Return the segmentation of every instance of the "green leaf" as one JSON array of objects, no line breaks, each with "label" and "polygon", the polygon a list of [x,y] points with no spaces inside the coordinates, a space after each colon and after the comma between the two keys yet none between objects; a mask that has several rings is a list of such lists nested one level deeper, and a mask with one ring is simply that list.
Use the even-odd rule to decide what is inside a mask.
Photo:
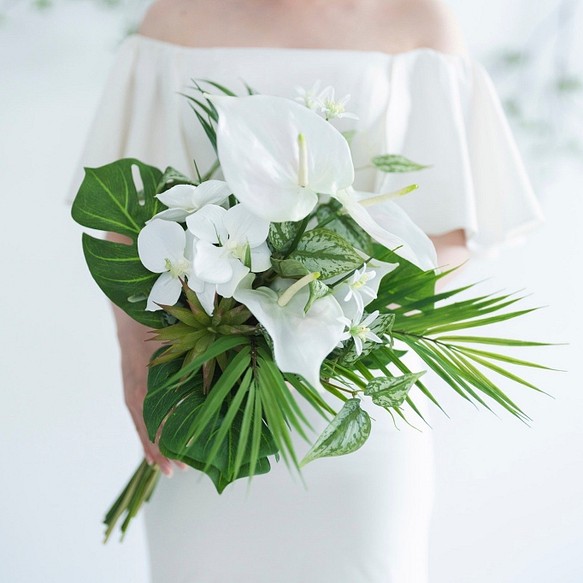
[{"label": "green leaf", "polygon": [[162,176],[157,186],[156,191],[157,194],[164,192],[177,185],[195,185],[191,178],[188,177],[172,167],[167,167]]},{"label": "green leaf", "polygon": [[[441,278],[432,270],[424,271],[412,263],[399,256],[395,252],[375,243],[373,247],[373,255],[375,259],[389,263],[398,264],[396,268],[384,277],[380,284],[376,299],[366,307],[371,312],[376,310],[385,311],[387,305],[394,304],[401,306],[408,306],[411,302],[425,301],[434,296],[436,282]],[[434,305],[430,303],[426,309],[431,309]]]},{"label": "green leaf", "polygon": [[288,257],[301,263],[311,272],[319,272],[323,280],[352,271],[360,267],[363,263],[363,259],[347,241],[332,231],[322,228],[318,228],[307,232],[301,237],[295,250]]},{"label": "green leaf", "polygon": [[162,311],[145,311],[146,300],[154,283],[160,275],[148,271],[142,264],[138,255],[136,241],[129,245],[96,238],[84,233],[82,239],[83,252],[90,272],[96,283],[108,298],[136,321],[153,328],[161,328],[165,323],[165,317]]},{"label": "green leaf", "polygon": [[364,394],[372,398],[373,403],[382,407],[399,407],[404,403],[408,393],[418,380],[425,372],[421,372],[394,377],[375,378],[369,382],[365,390]]},{"label": "green leaf", "polygon": [[231,90],[220,84],[214,81],[207,79],[199,79],[198,81],[202,83],[206,83],[213,87],[217,89],[224,94],[228,96],[235,97],[237,97],[237,94]]},{"label": "green leaf", "polygon": [[374,167],[386,173],[401,173],[419,171],[430,167],[429,166],[418,164],[400,155],[395,155],[387,154],[374,157],[371,161]]},{"label": "green leaf", "polygon": [[183,379],[196,374],[204,363],[223,354],[232,349],[249,344],[249,339],[242,336],[224,336],[219,338],[214,342],[199,356],[198,356],[181,369],[180,372],[168,378],[161,390],[183,382]]},{"label": "green leaf", "polygon": [[294,241],[300,230],[302,224],[300,220],[299,222],[291,222],[271,223],[269,229],[268,242],[274,252],[283,254],[284,255],[289,252]]},{"label": "green leaf", "polygon": [[[231,360],[229,366],[213,387],[209,395],[204,395],[202,375],[198,374],[173,387],[167,388],[169,380],[180,374],[181,363],[176,361],[152,367],[148,377],[148,392],[144,404],[144,417],[150,438],[154,439],[160,428],[159,446],[164,455],[181,460],[196,469],[205,472],[214,483],[219,493],[235,479],[250,475],[251,469],[257,474],[269,471],[270,466],[267,456],[276,454],[278,450],[266,425],[260,423],[257,445],[254,459],[248,439],[241,441],[241,433],[244,426],[249,426],[249,408],[246,403],[251,385],[251,374],[249,348],[245,348]],[[239,379],[242,379],[238,387],[234,387]]]},{"label": "green leaf", "polygon": [[512,339],[491,337],[473,336],[457,336],[450,335],[446,336],[441,336],[437,339],[440,341],[447,342],[468,343],[490,345],[495,345],[509,347],[513,346],[518,347],[536,347],[551,346],[554,344],[539,342],[527,341]]},{"label": "green leaf", "polygon": [[342,134],[343,136],[349,144],[350,144],[356,134],[356,131],[354,130],[343,131]]},{"label": "green leaf", "polygon": [[317,207],[316,216],[320,228],[326,225],[326,228],[336,233],[357,249],[368,255],[372,255],[373,251],[373,240],[350,216],[342,212],[342,205],[336,201],[331,201],[330,203]]},{"label": "green leaf", "polygon": [[272,258],[271,261],[273,269],[281,276],[287,278],[300,278],[310,273],[307,267],[301,262],[295,259],[285,259],[283,260]]},{"label": "green leaf", "polygon": [[162,174],[157,168],[146,165],[135,159],[123,159],[98,168],[85,168],[85,176],[74,201],[71,212],[74,220],[85,227],[103,231],[117,233],[135,239],[143,226],[153,215],[162,210],[163,206],[155,197]]},{"label": "green leaf", "polygon": [[147,220],[162,209],[163,205],[155,197],[162,174],[159,170],[133,159],[124,159],[102,167],[85,169],[85,177],[76,196],[71,212],[74,220],[86,227],[131,237],[131,244],[127,245],[83,235],[83,250],[90,272],[98,285],[111,301],[140,323],[159,329],[165,321],[162,312],[145,312],[146,300],[154,283],[159,276],[145,269],[138,256],[136,241],[139,232]]},{"label": "green leaf", "polygon": [[313,305],[315,301],[324,297],[330,293],[330,288],[324,283],[320,280],[313,280],[309,285],[309,298],[304,310],[307,313]]},{"label": "green leaf", "polygon": [[360,408],[360,399],[354,398],[346,401],[340,411],[322,433],[300,463],[300,467],[318,458],[344,455],[358,450],[368,439],[371,429],[371,419],[367,412]]}]

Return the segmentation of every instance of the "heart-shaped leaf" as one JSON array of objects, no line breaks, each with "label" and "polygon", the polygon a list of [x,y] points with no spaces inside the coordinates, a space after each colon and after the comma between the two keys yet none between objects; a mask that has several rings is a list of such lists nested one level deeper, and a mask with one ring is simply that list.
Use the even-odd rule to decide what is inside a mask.
[{"label": "heart-shaped leaf", "polygon": [[375,378],[368,383],[364,394],[372,398],[373,403],[385,408],[390,407],[398,407],[402,405],[406,398],[409,391],[417,381],[425,372],[412,373],[397,377],[389,377]]},{"label": "heart-shaped leaf", "polygon": [[274,252],[284,254],[290,251],[292,245],[301,227],[301,222],[283,222],[279,223],[270,223],[268,242]]},{"label": "heart-shaped leaf", "polygon": [[322,228],[318,228],[307,232],[302,236],[296,248],[288,258],[302,263],[310,272],[319,272],[323,280],[352,271],[363,265],[363,260],[353,247],[346,240],[336,233],[330,230]]},{"label": "heart-shaped leaf", "polygon": [[300,463],[300,467],[318,458],[343,455],[351,453],[359,449],[369,437],[371,429],[371,419],[367,412],[360,407],[360,399],[353,398],[346,401],[342,408],[322,433]]},{"label": "heart-shaped leaf", "polygon": [[416,163],[400,155],[395,155],[388,154],[376,156],[372,160],[372,164],[378,169],[386,173],[402,173],[422,170],[428,168],[429,166]]}]

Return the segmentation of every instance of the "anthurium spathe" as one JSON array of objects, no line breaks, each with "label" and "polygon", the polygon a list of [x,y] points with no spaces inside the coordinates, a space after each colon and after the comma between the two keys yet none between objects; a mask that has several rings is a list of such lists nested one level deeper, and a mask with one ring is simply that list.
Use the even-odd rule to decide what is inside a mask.
[{"label": "anthurium spathe", "polygon": [[194,272],[197,278],[206,283],[216,285],[216,290],[222,297],[231,297],[239,282],[251,271],[258,273],[271,268],[270,252],[266,242],[269,230],[269,222],[253,214],[241,203],[228,209],[215,205],[208,205],[188,217],[186,221],[189,230],[195,238],[194,249]]},{"label": "anthurium spathe", "polygon": [[237,198],[265,220],[276,222],[301,220],[311,212],[318,202],[318,194],[334,195],[337,191],[349,187],[354,179],[354,169],[348,144],[340,132],[313,111],[289,99],[260,95],[245,97],[208,96],[220,115],[217,126],[217,144],[218,154],[224,176]]},{"label": "anthurium spathe", "polygon": [[345,327],[342,309],[336,299],[329,295],[315,301],[306,314],[304,309],[310,295],[307,287],[302,288],[285,301],[280,301],[290,287],[299,283],[292,280],[279,279],[274,283],[274,289],[267,287],[252,288],[254,276],[250,274],[240,284],[234,295],[235,299],[246,306],[266,330],[272,339],[275,360],[281,371],[298,374],[315,387],[320,387],[320,368],[325,358],[336,346],[342,337]]},{"label": "anthurium spathe", "polygon": [[192,262],[188,257],[189,251],[188,238],[183,228],[177,223],[157,219],[147,224],[139,233],[137,243],[139,257],[145,268],[152,272],[161,274],[152,287],[147,302],[146,310],[151,311],[159,310],[161,305],[174,305],[179,298],[182,288],[181,280],[189,277],[192,271]]},{"label": "anthurium spathe", "polygon": [[209,204],[221,205],[232,192],[226,182],[218,180],[208,180],[196,186],[187,184],[179,184],[155,196],[168,208],[156,214],[152,219],[161,219],[182,222],[191,214]]},{"label": "anthurium spathe", "polygon": [[437,265],[437,260],[435,248],[428,236],[419,228],[399,206],[390,200],[379,202],[370,207],[375,213],[369,212],[368,207],[363,204],[369,198],[379,199],[383,198],[370,193],[359,192],[350,187],[338,192],[335,197],[343,206],[345,210],[356,223],[374,239],[388,249],[395,250],[398,255],[425,270],[434,269]]}]

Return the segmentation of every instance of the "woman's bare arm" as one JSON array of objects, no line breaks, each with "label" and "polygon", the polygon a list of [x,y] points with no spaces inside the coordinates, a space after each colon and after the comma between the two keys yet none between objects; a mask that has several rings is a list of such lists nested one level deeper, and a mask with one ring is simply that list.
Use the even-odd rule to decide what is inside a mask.
[{"label": "woman's bare arm", "polygon": [[[467,247],[465,233],[460,229],[437,236],[430,237],[436,248],[439,267],[446,271],[459,266],[466,262],[470,258],[470,253]],[[446,276],[438,282],[438,289],[442,289],[448,282],[456,276],[457,271],[447,276]]]},{"label": "woman's bare arm", "polygon": [[[413,0],[408,3],[409,21],[413,24],[411,33],[416,35],[416,47],[432,48],[445,53],[463,55],[467,51],[464,39],[458,22],[450,8],[441,0]],[[460,229],[431,238],[436,248],[438,259],[438,266],[447,269],[462,265],[471,255],[467,247],[465,232]],[[446,277],[439,282],[439,287],[443,287],[451,278],[455,277],[455,273]]]},{"label": "woman's bare arm", "polygon": [[[155,342],[150,341],[150,329],[134,320],[118,307],[112,304],[117,330],[117,335],[120,347],[122,376],[125,403],[128,408],[143,448],[145,457],[148,462],[158,464],[162,472],[169,476],[172,475],[172,462],[161,454],[157,446],[149,440],[143,417],[143,404],[147,391],[148,364],[151,356],[161,345]],[[128,238],[114,233],[107,233],[107,239],[114,242],[123,243],[128,243]],[[176,465],[182,468],[187,467],[180,462],[174,461]]]}]

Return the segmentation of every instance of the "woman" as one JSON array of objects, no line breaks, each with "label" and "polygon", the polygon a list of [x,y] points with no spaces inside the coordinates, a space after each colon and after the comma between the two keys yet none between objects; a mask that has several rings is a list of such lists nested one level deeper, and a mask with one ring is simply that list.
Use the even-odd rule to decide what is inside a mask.
[{"label": "woman", "polygon": [[[384,193],[411,177],[383,176],[366,166],[372,154],[399,153],[432,167],[414,178],[422,188],[401,203],[435,241],[440,265],[458,265],[468,257],[468,243],[474,248],[500,243],[541,218],[497,99],[484,72],[465,53],[458,28],[449,11],[435,0],[158,0],[150,8],[137,34],[124,41],[104,95],[83,160],[89,167],[132,156],[160,167],[171,165],[192,174],[192,157],[203,167],[212,163],[211,151],[179,91],[185,91],[191,78],[210,78],[240,91],[242,79],[260,92],[294,97],[295,86],[311,87],[317,80],[353,96],[347,106],[357,113],[356,131],[351,147],[358,172],[355,186]],[[162,482],[146,510],[153,583],[426,583],[428,531],[432,498],[432,443],[427,428],[422,433],[404,425],[399,432],[375,410],[375,431],[366,446],[348,458],[330,458],[304,468],[307,489],[291,480],[283,464],[275,464],[270,475],[255,479],[249,493],[242,479],[218,496],[206,477],[191,469]],[[144,342],[148,331],[115,308],[121,352],[125,398],[148,459],[170,477],[173,464],[148,440],[142,416],[148,360],[155,347]],[[311,419],[321,430],[321,420]]]}]

